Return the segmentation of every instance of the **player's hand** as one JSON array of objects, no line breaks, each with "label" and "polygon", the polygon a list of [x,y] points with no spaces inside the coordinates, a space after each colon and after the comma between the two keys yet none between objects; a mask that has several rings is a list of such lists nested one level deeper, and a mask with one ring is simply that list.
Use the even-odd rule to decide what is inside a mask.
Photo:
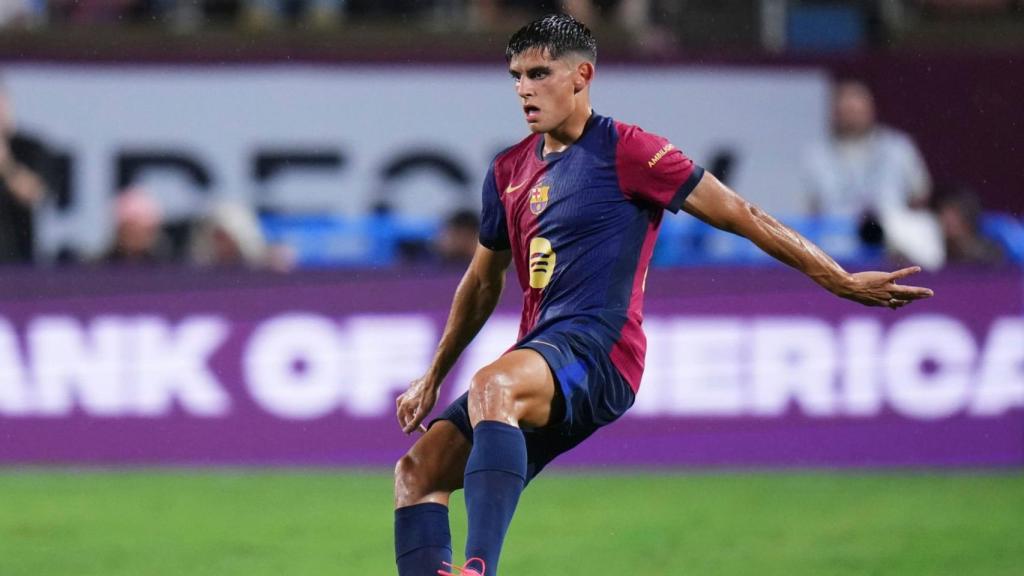
[{"label": "player's hand", "polygon": [[921,267],[913,266],[893,272],[871,271],[851,274],[847,288],[839,295],[868,306],[881,306],[898,309],[914,301],[933,296],[933,291],[927,288],[901,285],[897,281],[921,271]]},{"label": "player's hand", "polygon": [[407,390],[396,399],[396,413],[399,424],[407,435],[419,428],[422,432],[427,432],[422,422],[432,409],[437,401],[437,387],[425,377],[413,381]]}]

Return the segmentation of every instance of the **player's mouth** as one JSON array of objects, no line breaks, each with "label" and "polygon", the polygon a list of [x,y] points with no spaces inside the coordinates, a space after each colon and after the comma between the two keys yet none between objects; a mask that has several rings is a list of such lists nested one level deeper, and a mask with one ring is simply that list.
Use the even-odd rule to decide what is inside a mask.
[{"label": "player's mouth", "polygon": [[538,107],[531,105],[524,105],[523,108],[526,118],[527,122],[537,122],[539,118],[539,113],[540,111]]}]

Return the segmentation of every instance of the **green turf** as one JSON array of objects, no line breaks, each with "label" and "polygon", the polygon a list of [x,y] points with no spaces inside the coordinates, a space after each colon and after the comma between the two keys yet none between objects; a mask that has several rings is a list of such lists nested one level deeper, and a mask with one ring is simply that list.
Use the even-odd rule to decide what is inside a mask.
[{"label": "green turf", "polygon": [[[545,475],[526,492],[508,540],[501,572],[506,576],[645,574],[649,575],[780,576],[867,575],[990,576],[1024,574],[1024,475],[957,475],[784,473],[778,474],[602,475]],[[0,471],[0,576],[94,575],[99,576],[216,576],[393,575],[389,479],[388,475],[333,472],[98,472]],[[465,536],[461,495],[452,502],[457,551]]]}]

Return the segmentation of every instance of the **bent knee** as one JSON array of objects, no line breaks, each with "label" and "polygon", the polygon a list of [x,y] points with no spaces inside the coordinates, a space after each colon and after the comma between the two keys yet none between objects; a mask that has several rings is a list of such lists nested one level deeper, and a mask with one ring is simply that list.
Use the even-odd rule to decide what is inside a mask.
[{"label": "bent knee", "polygon": [[416,458],[407,453],[398,460],[394,468],[395,500],[396,507],[401,507],[419,503],[429,492],[429,481],[422,466],[418,462]]},{"label": "bent knee", "polygon": [[394,469],[394,476],[396,491],[399,486],[410,487],[426,484],[425,472],[423,467],[413,455],[406,453],[397,462]]},{"label": "bent knee", "polygon": [[471,380],[469,394],[469,408],[471,419],[475,422],[483,419],[490,420],[503,420],[514,415],[518,392],[515,379],[509,374],[503,370],[491,368],[484,368],[477,372]]},{"label": "bent knee", "polygon": [[430,502],[447,504],[448,498],[453,491],[461,487],[462,470],[452,472],[424,462],[409,452],[399,459],[395,466],[394,475],[394,493],[395,507],[400,508]]},{"label": "bent knee", "polygon": [[414,474],[416,466],[415,459],[410,454],[406,453],[396,463],[394,470],[394,477],[396,482],[404,480]]}]

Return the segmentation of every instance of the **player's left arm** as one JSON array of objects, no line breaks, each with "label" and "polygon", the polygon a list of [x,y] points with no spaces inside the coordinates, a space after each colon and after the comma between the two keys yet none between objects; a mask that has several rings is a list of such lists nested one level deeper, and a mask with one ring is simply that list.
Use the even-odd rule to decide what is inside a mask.
[{"label": "player's left arm", "polygon": [[930,297],[934,294],[929,288],[901,285],[896,281],[920,271],[920,267],[909,267],[893,272],[870,271],[850,274],[820,248],[764,211],[748,202],[706,171],[701,179],[684,201],[682,208],[707,223],[723,230],[746,237],[768,254],[805,274],[817,283],[834,294],[870,306],[885,306],[896,309],[916,300]]}]

